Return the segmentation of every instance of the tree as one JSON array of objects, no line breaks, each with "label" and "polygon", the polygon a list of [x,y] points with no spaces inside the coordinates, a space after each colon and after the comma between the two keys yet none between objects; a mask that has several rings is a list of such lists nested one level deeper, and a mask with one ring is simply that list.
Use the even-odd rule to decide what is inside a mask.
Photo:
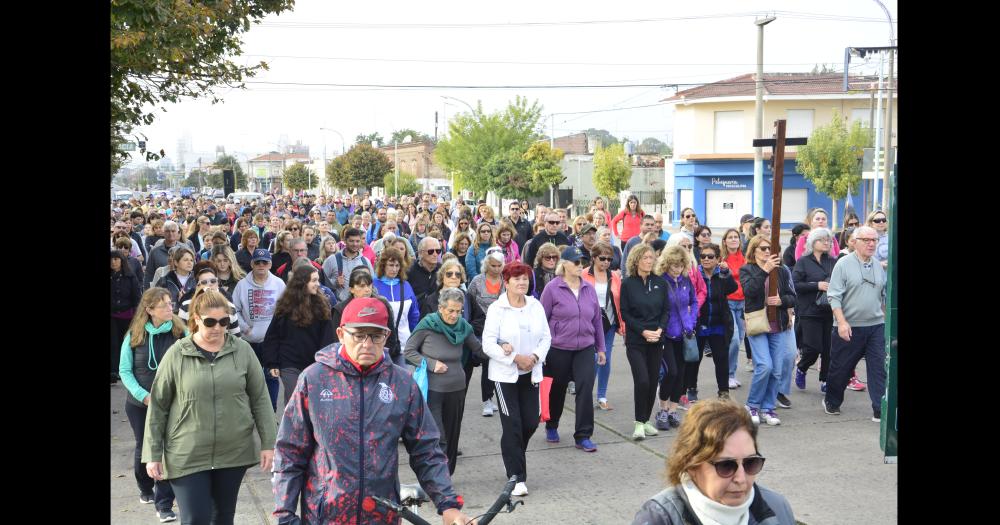
[{"label": "tree", "polygon": [[406,127],[405,129],[398,130],[393,132],[388,144],[395,142],[402,144],[406,136],[410,136],[413,143],[414,142],[433,142],[433,138],[425,134]]},{"label": "tree", "polygon": [[488,182],[494,189],[495,193],[501,198],[515,198],[520,199],[541,194],[532,188],[531,181],[530,163],[517,150],[509,150],[497,154],[490,158],[485,167],[485,171]]},{"label": "tree", "polygon": [[855,121],[849,130],[839,112],[835,111],[833,119],[830,124],[816,128],[810,136],[807,145],[798,147],[795,169],[814,185],[818,191],[831,197],[833,201],[830,224],[838,224],[837,213],[837,201],[846,197],[848,190],[856,194],[858,185],[861,180],[861,167],[860,160],[863,156],[863,149],[870,144],[870,133],[861,127],[860,121]]},{"label": "tree", "polygon": [[350,192],[356,187],[352,179],[345,155],[341,155],[331,160],[326,166],[326,175],[328,184],[335,188],[344,189]]},{"label": "tree", "polygon": [[667,156],[672,155],[672,148],[665,143],[653,137],[646,137],[638,146],[637,153],[648,154],[657,154]]},{"label": "tree", "polygon": [[[416,181],[416,176],[410,173],[401,171],[399,174],[399,188],[398,195],[411,195],[421,190],[422,186]],[[395,188],[395,172],[385,174],[383,181],[383,185],[386,195],[397,195]]]},{"label": "tree", "polygon": [[439,142],[435,150],[435,160],[447,170],[455,174],[457,189],[469,190],[484,197],[487,191],[499,189],[487,172],[486,167],[494,157],[501,157],[511,151],[522,155],[540,135],[537,129],[542,110],[537,101],[529,106],[526,98],[518,96],[504,111],[485,114],[480,104],[473,113],[460,113],[449,121],[449,138]]},{"label": "tree", "polygon": [[356,136],[356,144],[366,144],[370,146],[372,142],[376,142],[379,148],[384,145],[384,138],[377,132],[369,134],[360,134]]},{"label": "tree", "polygon": [[217,188],[224,188],[224,179],[221,170],[230,169],[234,170],[235,180],[235,187],[239,189],[246,189],[248,186],[247,178],[239,162],[234,156],[228,155],[222,155],[213,163],[212,168],[218,169],[221,172],[210,174],[207,179],[208,185]]},{"label": "tree", "polygon": [[302,163],[296,163],[284,169],[283,176],[284,188],[296,191],[310,189],[310,181],[314,183],[318,181],[311,169]]},{"label": "tree", "polygon": [[366,188],[382,186],[385,174],[394,171],[394,165],[384,153],[368,144],[363,142],[355,145],[344,156],[348,171],[350,175],[351,186],[355,188]]},{"label": "tree", "polygon": [[[245,88],[244,79],[268,67],[265,62],[244,66],[231,61],[228,57],[241,55],[241,34],[249,30],[251,22],[256,23],[269,14],[276,14],[292,8],[295,0],[247,0],[239,2],[177,2],[169,0],[150,0],[139,2],[112,0],[110,25],[111,69],[110,73],[111,110],[110,129],[111,175],[129,160],[129,154],[118,149],[135,127],[150,124],[155,120],[154,106],[187,98],[211,96],[213,103],[221,101],[212,91],[219,86]],[[146,155],[144,160],[157,160],[163,156],[163,151],[158,155],[140,148],[138,153]]]},{"label": "tree", "polygon": [[549,142],[540,141],[533,143],[523,155],[524,160],[528,162],[528,168],[531,176],[530,187],[535,195],[541,195],[546,189],[553,188],[553,196],[558,189],[559,184],[565,181],[560,163],[564,156],[563,150],[551,147]]},{"label": "tree", "polygon": [[599,194],[613,200],[617,198],[620,192],[628,188],[630,183],[632,173],[631,166],[622,144],[614,144],[606,148],[598,147],[594,152],[594,173],[593,178],[594,184]]}]

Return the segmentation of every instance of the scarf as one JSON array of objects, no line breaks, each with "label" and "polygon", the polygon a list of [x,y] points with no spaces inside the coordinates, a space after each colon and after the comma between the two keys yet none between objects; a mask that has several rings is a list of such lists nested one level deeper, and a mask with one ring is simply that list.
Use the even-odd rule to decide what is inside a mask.
[{"label": "scarf", "polygon": [[395,286],[399,284],[401,280],[397,277],[398,278],[389,278],[384,276],[379,278],[380,281],[390,286]]},{"label": "scarf", "polygon": [[438,312],[435,312],[426,316],[419,322],[414,331],[425,329],[444,335],[452,344],[461,345],[473,329],[471,324],[463,318],[459,317],[457,322],[451,326],[445,323]]},{"label": "scarf", "polygon": [[687,497],[692,511],[703,525],[747,525],[749,521],[749,508],[755,496],[755,487],[751,486],[749,495],[745,502],[738,506],[730,506],[719,503],[706,497],[694,483],[690,476],[686,473],[681,475],[681,486]]},{"label": "scarf", "polygon": [[172,320],[162,323],[159,327],[155,327],[148,320],[144,327],[147,334],[149,353],[147,365],[150,370],[156,370],[158,366],[158,363],[156,359],[153,344],[153,336],[156,335],[166,333],[172,330],[173,326]]}]

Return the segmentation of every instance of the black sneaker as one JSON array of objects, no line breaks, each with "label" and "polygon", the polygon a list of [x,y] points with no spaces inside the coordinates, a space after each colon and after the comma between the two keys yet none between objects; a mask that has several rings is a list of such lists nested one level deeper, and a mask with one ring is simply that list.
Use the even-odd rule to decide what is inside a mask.
[{"label": "black sneaker", "polygon": [[140,503],[146,504],[150,504],[154,503],[154,496],[153,492],[148,494],[140,494],[139,499]]},{"label": "black sneaker", "polygon": [[161,523],[175,521],[177,518],[176,514],[171,510],[167,509],[169,510],[157,511],[157,515]]},{"label": "black sneaker", "polygon": [[822,405],[825,413],[829,415],[840,415],[839,408],[832,408],[823,398]]},{"label": "black sneaker", "polygon": [[779,393],[777,396],[777,403],[778,407],[786,409],[791,409],[791,401],[784,395]]}]

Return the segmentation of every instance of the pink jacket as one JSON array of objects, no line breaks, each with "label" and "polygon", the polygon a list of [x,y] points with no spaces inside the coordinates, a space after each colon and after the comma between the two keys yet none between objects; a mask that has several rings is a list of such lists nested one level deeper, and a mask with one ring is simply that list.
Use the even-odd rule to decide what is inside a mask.
[{"label": "pink jacket", "polygon": [[691,267],[689,273],[689,277],[694,287],[697,299],[699,312],[705,301],[707,296],[707,287],[704,281],[704,279],[701,273],[698,269],[697,264]]},{"label": "pink jacket", "polygon": [[[801,257],[805,250],[805,244],[807,239],[807,235],[800,235],[796,244],[795,253],[795,259],[797,260]],[[836,236],[832,236],[832,245],[830,255],[835,259],[837,258],[840,251],[839,243]]]},{"label": "pink jacket", "polygon": [[518,244],[512,240],[511,240],[508,246],[504,246],[498,243],[498,247],[499,246],[503,248],[505,258],[504,263],[506,264],[516,260],[520,260],[520,256]]}]

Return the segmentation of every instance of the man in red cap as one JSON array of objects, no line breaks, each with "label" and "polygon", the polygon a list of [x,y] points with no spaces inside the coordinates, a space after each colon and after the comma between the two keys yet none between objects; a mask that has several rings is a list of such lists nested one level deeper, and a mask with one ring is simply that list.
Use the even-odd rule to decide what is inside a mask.
[{"label": "man in red cap", "polygon": [[385,353],[384,345],[389,333],[389,314],[383,302],[373,298],[356,298],[345,308],[337,334],[342,344],[329,345],[316,353],[316,362],[303,371],[283,414],[276,443],[272,482],[279,524],[299,523],[296,508],[301,495],[301,523],[344,523],[399,524],[399,518],[394,511],[374,505],[371,496],[378,496],[398,502],[398,440],[402,438],[410,456],[410,463],[422,487],[432,499],[445,525],[466,524],[470,519],[461,512],[462,502],[453,489],[445,455],[439,447],[439,432],[417,385],[408,371],[393,364]]}]

